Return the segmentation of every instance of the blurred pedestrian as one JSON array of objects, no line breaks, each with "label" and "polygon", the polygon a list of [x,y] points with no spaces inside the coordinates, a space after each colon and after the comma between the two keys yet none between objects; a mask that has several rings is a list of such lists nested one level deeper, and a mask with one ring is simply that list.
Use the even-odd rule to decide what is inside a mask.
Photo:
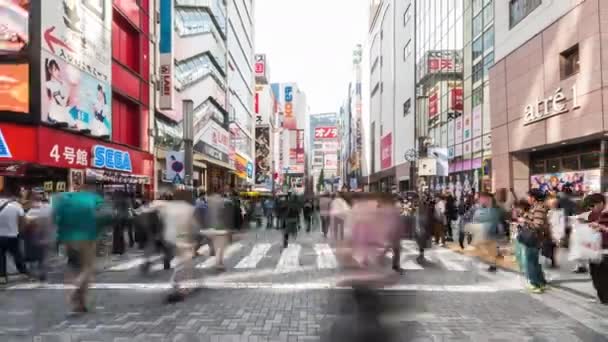
[{"label": "blurred pedestrian", "polygon": [[296,236],[299,229],[301,208],[300,204],[296,195],[292,193],[289,193],[287,199],[287,209],[284,229],[283,236],[283,248],[287,248],[288,246],[290,236]]},{"label": "blurred pedestrian", "polygon": [[518,234],[518,239],[524,246],[524,251],[526,262],[526,271],[529,283],[529,289],[535,293],[543,293],[547,285],[539,258],[539,251],[543,242],[548,236],[547,208],[544,203],[545,197],[545,193],[538,189],[533,189],[528,192],[528,202],[530,205],[530,210],[524,214],[518,220],[520,230]]},{"label": "blurred pedestrian", "polygon": [[590,226],[602,234],[602,246],[603,254],[602,259],[598,262],[591,262],[589,265],[592,281],[597,293],[599,301],[603,304],[608,305],[608,208],[604,195],[600,194],[595,194],[588,196],[588,202],[593,208],[592,212],[589,216]]},{"label": "blurred pedestrian", "polygon": [[342,193],[338,193],[333,199],[330,205],[330,226],[332,230],[332,236],[336,241],[344,239],[344,224],[346,217],[349,213],[350,207],[343,197]]},{"label": "blurred pedestrian", "polygon": [[31,206],[25,217],[28,228],[30,245],[28,252],[31,263],[37,266],[37,276],[40,281],[45,281],[47,277],[47,269],[46,264],[47,256],[56,240],[56,230],[52,221],[52,210],[48,200],[44,197],[42,191],[33,193]]},{"label": "blurred pedestrian", "polygon": [[306,225],[306,231],[307,233],[311,231],[313,223],[312,221],[313,211],[313,204],[311,199],[307,199],[304,204],[303,209],[303,213],[304,221]]},{"label": "blurred pedestrian", "polygon": [[19,273],[27,275],[28,274],[18,239],[19,233],[25,225],[25,213],[23,208],[16,198],[16,194],[6,193],[3,199],[0,199],[0,284],[5,284],[8,282],[7,273],[7,264],[6,253],[10,253],[13,258],[16,267]]},{"label": "blurred pedestrian", "polygon": [[483,259],[488,261],[490,265],[488,269],[489,272],[496,272],[497,254],[497,241],[499,234],[499,225],[500,217],[498,209],[495,204],[492,194],[485,192],[481,192],[479,195],[479,207],[475,210],[472,221],[475,224],[479,224],[481,228],[480,232],[483,236],[478,237],[472,236],[478,239],[476,246],[479,249]]},{"label": "blurred pedestrian", "polygon": [[321,229],[324,237],[327,238],[330,222],[331,213],[330,210],[332,199],[329,194],[326,193],[320,197],[319,202],[319,212],[321,220]]}]

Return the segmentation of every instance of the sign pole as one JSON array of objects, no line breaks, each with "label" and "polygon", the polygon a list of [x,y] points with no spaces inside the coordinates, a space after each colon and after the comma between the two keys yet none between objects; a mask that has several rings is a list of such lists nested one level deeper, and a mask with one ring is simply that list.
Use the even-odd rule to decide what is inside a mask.
[{"label": "sign pole", "polygon": [[183,130],[184,152],[184,163],[185,171],[184,184],[188,190],[192,190],[193,182],[192,177],[193,179],[193,100],[182,100],[183,116]]}]

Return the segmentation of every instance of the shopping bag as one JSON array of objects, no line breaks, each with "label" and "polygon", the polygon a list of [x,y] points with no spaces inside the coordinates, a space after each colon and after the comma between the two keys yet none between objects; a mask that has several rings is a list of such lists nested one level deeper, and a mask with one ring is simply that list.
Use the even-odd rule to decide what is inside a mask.
[{"label": "shopping bag", "polygon": [[602,235],[587,224],[579,221],[574,224],[573,227],[570,240],[570,252],[568,258],[571,261],[583,262],[584,261],[597,262],[602,260]]},{"label": "shopping bag", "polygon": [[566,218],[565,213],[563,209],[551,209],[548,214],[548,218],[551,229],[551,236],[554,241],[560,241],[565,235],[566,222]]}]

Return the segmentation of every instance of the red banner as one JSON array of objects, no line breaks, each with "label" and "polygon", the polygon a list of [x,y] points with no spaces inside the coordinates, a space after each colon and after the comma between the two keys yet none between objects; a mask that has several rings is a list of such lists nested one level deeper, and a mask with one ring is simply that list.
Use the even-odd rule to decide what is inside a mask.
[{"label": "red banner", "polygon": [[453,88],[451,91],[451,110],[463,111],[463,89],[461,88]]},{"label": "red banner", "polygon": [[429,118],[433,118],[438,115],[439,100],[438,95],[436,91],[434,91],[429,97]]},{"label": "red banner", "polygon": [[334,126],[330,126],[326,127],[316,127],[315,130],[315,139],[333,139],[337,138],[338,134],[337,133],[337,128]]},{"label": "red banner", "polygon": [[381,169],[386,169],[391,167],[392,165],[392,133],[388,133],[388,134],[381,138]]}]

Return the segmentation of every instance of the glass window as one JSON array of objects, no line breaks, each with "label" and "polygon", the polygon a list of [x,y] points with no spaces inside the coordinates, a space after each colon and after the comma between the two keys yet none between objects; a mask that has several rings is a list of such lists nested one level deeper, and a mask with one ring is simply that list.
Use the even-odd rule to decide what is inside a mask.
[{"label": "glass window", "polygon": [[[473,9],[473,13],[476,14],[480,12],[482,8],[482,0],[473,0],[473,4],[472,9]],[[458,0],[457,1],[458,3]]]},{"label": "glass window", "polygon": [[472,97],[472,107],[474,108],[482,104],[483,102],[483,86],[480,86],[473,90]]},{"label": "glass window", "polygon": [[536,160],[538,161],[533,161],[531,167],[531,172],[533,175],[540,174],[544,174],[546,170],[545,169],[545,161],[543,160]]},{"label": "glass window", "polygon": [[480,33],[481,34],[483,28],[483,24],[482,19],[483,19],[481,14],[478,14],[473,20],[473,37],[477,37]]},{"label": "glass window", "polygon": [[600,167],[600,153],[598,152],[592,152],[594,153],[583,154],[580,159],[581,169],[585,170],[590,169],[596,169]]},{"label": "glass window", "polygon": [[406,26],[411,18],[411,3],[406,9],[404,13],[404,26]]},{"label": "glass window", "polygon": [[494,16],[494,5],[492,0],[491,0],[487,2],[489,3],[484,7],[483,13],[483,17],[484,27],[486,27],[493,22]]},{"label": "glass window", "polygon": [[493,65],[494,61],[494,52],[490,53],[484,57],[484,75],[487,76],[489,75],[489,68]]},{"label": "glass window", "polygon": [[411,38],[406,44],[404,48],[404,61],[408,59],[412,52],[411,42]]},{"label": "glass window", "polygon": [[485,52],[493,50],[494,46],[494,28],[493,26],[485,32],[484,33],[483,40],[484,50]]},{"label": "glass window", "polygon": [[580,68],[579,52],[579,48],[578,44],[560,54],[560,69],[561,79],[567,78],[579,72]]},{"label": "glass window", "polygon": [[483,55],[483,42],[481,37],[478,37],[473,43],[473,60],[475,60]]},{"label": "glass window", "polygon": [[562,171],[574,171],[579,170],[579,161],[578,156],[573,156],[569,157],[564,157],[562,160]]},{"label": "glass window", "polygon": [[547,160],[547,173],[551,173],[560,171],[561,169],[560,163],[560,159],[549,159],[551,160]]},{"label": "glass window", "polygon": [[509,7],[509,13],[510,27],[512,28],[520,22],[528,15],[538,7],[542,2],[542,0],[510,0]]},{"label": "glass window", "polygon": [[481,61],[479,62],[473,66],[473,83],[475,84],[477,82],[482,80],[483,78],[483,69],[484,65]]}]

